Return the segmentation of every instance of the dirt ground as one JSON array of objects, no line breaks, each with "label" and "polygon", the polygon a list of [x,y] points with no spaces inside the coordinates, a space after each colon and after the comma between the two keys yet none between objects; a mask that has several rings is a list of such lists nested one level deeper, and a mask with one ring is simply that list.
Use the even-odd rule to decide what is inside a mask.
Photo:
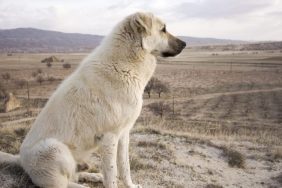
[{"label": "dirt ground", "polygon": [[[155,76],[169,87],[169,92],[163,93],[159,99],[157,92],[152,92],[150,99],[144,92],[144,103],[141,115],[132,131],[130,151],[132,175],[134,181],[148,188],[162,187],[193,188],[204,187],[209,188],[232,187],[282,187],[282,51],[197,51],[193,49],[185,49],[184,53],[175,58],[160,59]],[[57,87],[78,65],[88,53],[61,54],[13,54],[11,57],[6,54],[0,54],[0,75],[10,73],[10,79],[1,79],[1,85],[8,92],[13,92],[21,101],[23,107],[7,113],[0,112],[0,145],[1,151],[16,154],[24,136],[50,96]],[[153,112],[149,105],[162,102],[169,107],[164,110],[162,118]],[[50,68],[40,60],[52,55],[64,60],[64,62],[54,62]],[[89,161],[93,166],[90,171],[99,171],[99,154],[94,154],[94,160]],[[30,187],[30,182],[23,178],[20,186],[10,183],[10,187]],[[27,85],[19,86],[19,80],[28,81],[30,100],[27,96]],[[63,68],[64,63],[72,64],[70,69]],[[91,187],[102,187],[102,184],[92,184],[88,182]],[[44,80],[41,84],[37,78],[39,74]],[[0,172],[7,173],[2,166]]]}]

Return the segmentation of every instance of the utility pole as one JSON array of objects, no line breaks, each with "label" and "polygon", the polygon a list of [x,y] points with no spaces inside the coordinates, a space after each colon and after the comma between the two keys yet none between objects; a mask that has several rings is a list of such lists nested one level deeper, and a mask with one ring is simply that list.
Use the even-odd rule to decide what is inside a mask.
[{"label": "utility pole", "polygon": [[29,83],[27,80],[26,84],[27,82],[27,94],[28,98],[27,105],[27,113],[29,117],[30,114],[30,94],[29,87]]}]

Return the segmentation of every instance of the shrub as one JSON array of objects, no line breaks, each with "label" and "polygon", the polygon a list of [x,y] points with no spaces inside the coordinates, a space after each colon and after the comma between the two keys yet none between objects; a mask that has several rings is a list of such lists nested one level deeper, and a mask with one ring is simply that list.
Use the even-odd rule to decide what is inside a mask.
[{"label": "shrub", "polygon": [[51,62],[47,62],[46,66],[49,68],[51,68],[52,64]]},{"label": "shrub", "polygon": [[47,81],[51,82],[55,81],[55,78],[53,76],[49,76],[47,79]]},{"label": "shrub", "polygon": [[1,82],[0,85],[0,99],[5,99],[8,95],[6,90],[3,84]]},{"label": "shrub", "polygon": [[21,80],[17,80],[16,79],[15,84],[22,89],[26,83],[26,80],[22,79]]},{"label": "shrub", "polygon": [[32,77],[35,77],[39,74],[37,72],[32,72]]},{"label": "shrub", "polygon": [[67,63],[64,63],[63,66],[63,68],[67,69],[71,68],[71,64]]},{"label": "shrub", "polygon": [[227,159],[229,166],[233,167],[244,168],[245,166],[245,157],[239,152],[235,150],[226,148],[227,147],[223,147],[224,156],[228,158]]},{"label": "shrub", "polygon": [[3,79],[7,81],[11,79],[11,77],[10,73],[6,72],[8,73],[3,73],[2,76]]},{"label": "shrub", "polygon": [[37,82],[41,85],[44,81],[44,80],[43,76],[39,75],[38,75],[36,79]]},{"label": "shrub", "polygon": [[157,103],[152,103],[148,105],[148,107],[155,115],[159,115],[162,118],[164,116],[165,112],[167,112],[171,110],[169,106],[169,105],[163,103],[165,102],[155,102]]},{"label": "shrub", "polygon": [[42,69],[38,69],[37,72],[38,74],[42,74],[43,73]]}]

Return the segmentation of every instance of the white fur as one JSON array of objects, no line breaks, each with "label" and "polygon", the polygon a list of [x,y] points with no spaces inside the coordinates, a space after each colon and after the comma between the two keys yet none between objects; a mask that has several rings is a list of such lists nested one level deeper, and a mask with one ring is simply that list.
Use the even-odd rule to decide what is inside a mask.
[{"label": "white fur", "polygon": [[[76,163],[83,160],[89,154],[98,148],[102,155],[102,165],[104,178],[103,183],[106,188],[117,188],[116,179],[118,172],[126,187],[134,188],[142,186],[133,184],[130,175],[128,147],[129,141],[129,132],[139,115],[142,107],[142,96],[144,88],[154,72],[156,64],[156,59],[151,53],[160,44],[168,44],[167,39],[157,36],[156,31],[160,29],[162,22],[150,14],[138,13],[128,17],[114,28],[113,32],[109,36],[105,38],[101,45],[84,60],[76,71],[67,78],[59,87],[50,98],[48,102],[37,118],[22,145],[20,151],[20,161],[22,166],[29,175],[34,183],[42,187],[58,188],[73,187],[85,187],[76,183],[77,177],[75,173]],[[138,37],[131,39],[129,35],[137,35],[133,31],[140,26],[134,28],[134,21],[140,21],[140,15],[152,21],[152,24],[149,28],[154,35],[141,35],[143,45],[138,41]],[[84,177],[96,180],[102,177],[88,174]],[[132,31],[125,27],[126,24],[131,24]]]}]

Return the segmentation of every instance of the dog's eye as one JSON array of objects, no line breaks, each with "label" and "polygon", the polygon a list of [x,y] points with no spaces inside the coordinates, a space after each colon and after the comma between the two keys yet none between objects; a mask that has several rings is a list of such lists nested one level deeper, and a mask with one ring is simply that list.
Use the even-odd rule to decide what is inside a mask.
[{"label": "dog's eye", "polygon": [[160,30],[165,33],[166,33],[166,26],[165,26]]}]

